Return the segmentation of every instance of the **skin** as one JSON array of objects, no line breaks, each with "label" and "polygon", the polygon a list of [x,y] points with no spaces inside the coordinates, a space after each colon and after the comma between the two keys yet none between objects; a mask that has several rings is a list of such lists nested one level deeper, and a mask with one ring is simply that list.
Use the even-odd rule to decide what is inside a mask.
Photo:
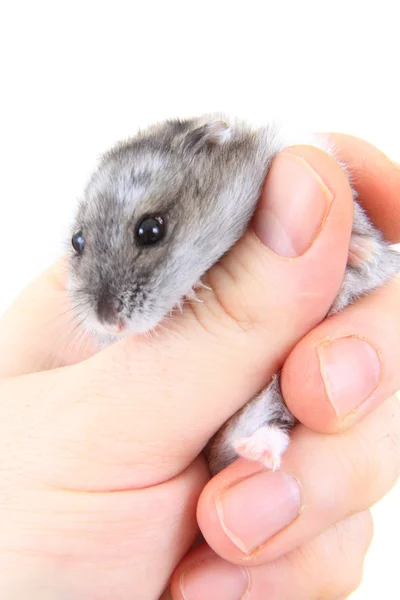
[{"label": "skin", "polygon": [[[210,273],[208,281],[213,291],[204,290],[199,294],[204,303],[191,305],[155,335],[126,339],[100,352],[73,325],[66,298],[64,261],[59,261],[24,291],[0,322],[1,429],[0,446],[4,472],[1,482],[0,596],[17,600],[130,599],[139,593],[144,600],[159,598],[173,571],[171,590],[162,597],[182,600],[238,598],[247,592],[246,599],[344,599],[360,582],[363,560],[373,533],[368,508],[391,489],[400,471],[400,409],[394,393],[400,386],[398,367],[400,333],[393,325],[398,315],[400,285],[398,280],[319,325],[337,291],[345,265],[352,215],[351,191],[337,163],[316,148],[298,147],[286,151],[307,162],[333,192],[332,209],[306,253],[292,260],[283,259],[263,245],[252,229]],[[232,540],[232,531],[251,532],[260,515],[254,507],[254,480],[250,475],[263,471],[259,465],[240,459],[208,483],[208,472],[200,451],[213,432],[262,387],[283,363],[282,390],[290,408],[300,421],[283,461],[282,472],[294,475],[300,484],[303,509],[294,521],[268,540],[268,533],[255,550],[246,554]],[[316,348],[319,342],[346,336],[368,340],[380,357],[380,370],[376,388],[351,416],[338,416],[324,390]],[[370,145],[351,137],[336,137],[349,165],[373,184],[361,192],[361,201],[369,209],[385,206],[378,224],[394,242],[400,237],[390,216],[399,210],[400,170]],[[244,508],[228,523],[219,519],[228,487]],[[206,540],[187,554],[198,533],[198,524]],[[363,172],[360,156],[376,168]],[[271,185],[272,170],[263,195]]]}]

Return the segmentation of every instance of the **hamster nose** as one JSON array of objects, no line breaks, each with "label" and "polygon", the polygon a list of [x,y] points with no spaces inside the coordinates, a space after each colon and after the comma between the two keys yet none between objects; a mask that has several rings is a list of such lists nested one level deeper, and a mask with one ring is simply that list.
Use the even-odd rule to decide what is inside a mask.
[{"label": "hamster nose", "polygon": [[103,293],[98,301],[97,308],[97,314],[100,321],[104,324],[115,326],[120,320],[119,315],[123,307],[123,302],[116,297],[108,293]]}]

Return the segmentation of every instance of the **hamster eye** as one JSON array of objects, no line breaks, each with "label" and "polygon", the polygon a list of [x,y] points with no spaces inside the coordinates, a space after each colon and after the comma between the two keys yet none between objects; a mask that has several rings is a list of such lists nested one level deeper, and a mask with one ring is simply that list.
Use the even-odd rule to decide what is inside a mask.
[{"label": "hamster eye", "polygon": [[72,237],[71,242],[73,248],[77,254],[81,255],[84,249],[85,242],[84,239],[82,229],[80,229],[76,231]]},{"label": "hamster eye", "polygon": [[152,245],[157,243],[164,237],[165,229],[165,225],[163,217],[158,215],[144,217],[137,225],[135,235],[138,245],[143,246]]}]

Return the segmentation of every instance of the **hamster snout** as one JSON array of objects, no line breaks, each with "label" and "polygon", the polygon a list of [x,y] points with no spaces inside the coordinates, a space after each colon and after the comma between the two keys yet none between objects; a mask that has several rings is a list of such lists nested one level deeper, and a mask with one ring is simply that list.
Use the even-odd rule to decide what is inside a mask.
[{"label": "hamster snout", "polygon": [[118,298],[108,293],[104,293],[100,297],[97,304],[97,310],[96,310],[99,320],[107,332],[117,335],[123,332],[126,326],[126,322],[124,318],[121,314],[123,309],[123,302]]}]

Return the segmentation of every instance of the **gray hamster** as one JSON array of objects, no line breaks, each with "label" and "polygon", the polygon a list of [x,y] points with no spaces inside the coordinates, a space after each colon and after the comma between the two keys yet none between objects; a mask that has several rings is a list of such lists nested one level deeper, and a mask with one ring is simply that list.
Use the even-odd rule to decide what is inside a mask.
[{"label": "gray hamster", "polygon": [[[99,166],[90,179],[75,217],[69,261],[69,288],[73,303],[84,316],[84,326],[106,344],[122,334],[146,332],[152,329],[186,297],[190,297],[203,275],[244,233],[255,210],[264,181],[274,157],[286,147],[296,143],[307,143],[323,149],[334,156],[334,150],[323,136],[313,136],[309,139],[288,139],[274,124],[254,129],[240,120],[231,120],[219,115],[207,115],[198,118],[168,121],[153,126],[116,146],[102,156]],[[211,471],[214,475],[240,455],[276,470],[289,440],[289,431],[296,422],[281,396],[278,374],[269,385],[230,419],[212,439],[206,449]],[[348,263],[341,288],[330,311],[337,312],[359,297],[382,285],[400,271],[400,255],[385,242],[381,234],[370,222],[358,203],[354,192],[354,218]]]}]

